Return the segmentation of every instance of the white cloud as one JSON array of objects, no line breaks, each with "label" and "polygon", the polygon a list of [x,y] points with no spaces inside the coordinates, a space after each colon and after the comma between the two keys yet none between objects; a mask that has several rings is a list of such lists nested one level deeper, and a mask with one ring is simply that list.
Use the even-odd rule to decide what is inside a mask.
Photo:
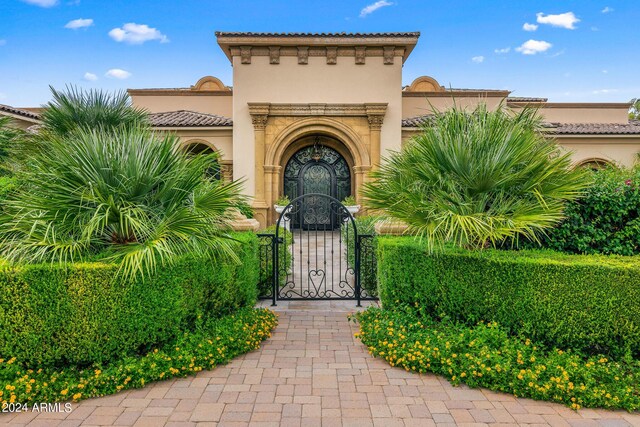
[{"label": "white cloud", "polygon": [[602,9],[601,13],[605,14],[608,13],[613,12],[614,10],[614,9],[608,6],[607,6],[603,9]]},{"label": "white cloud", "polygon": [[618,92],[618,89],[601,89],[597,90],[593,90],[592,93],[592,94],[596,95],[603,94],[607,94],[614,93]]},{"label": "white cloud", "polygon": [[569,29],[576,29],[575,24],[581,21],[577,18],[573,12],[568,12],[560,14],[552,15],[553,14],[546,15],[543,13],[536,13],[538,24],[547,24],[555,27],[559,27]]},{"label": "white cloud", "polygon": [[70,29],[74,29],[86,28],[92,26],[94,22],[93,19],[85,19],[79,18],[81,19],[76,19],[68,22],[65,26],[65,28]]},{"label": "white cloud", "polygon": [[2,46],[6,45],[7,41],[4,39],[0,39],[0,46]]},{"label": "white cloud", "polygon": [[509,47],[505,47],[507,48],[496,49],[493,51],[497,54],[505,54],[509,52],[510,52],[511,48]]},{"label": "white cloud", "polygon": [[[88,72],[87,71],[84,75],[84,80],[89,81],[94,81],[98,80],[97,74],[96,76],[95,74]],[[111,70],[109,71],[113,71],[115,70]],[[121,71],[123,70],[118,70]]]},{"label": "white cloud", "polygon": [[603,74],[608,74],[608,70],[605,69],[603,70],[602,71]]},{"label": "white cloud", "polygon": [[528,40],[515,50],[525,55],[535,55],[535,54],[547,51],[548,49],[552,47],[551,43],[544,41],[532,40]]},{"label": "white cloud", "polygon": [[167,37],[155,28],[152,28],[145,24],[127,23],[120,28],[114,28],[107,34],[114,40],[118,42],[125,42],[131,44],[141,44],[148,41],[158,40],[162,43],[165,43],[169,41]]},{"label": "white cloud", "polygon": [[58,4],[58,0],[22,0],[23,2],[34,5],[46,8],[55,6]]},{"label": "white cloud", "polygon": [[360,13],[360,17],[363,18],[381,8],[384,7],[393,5],[393,3],[385,0],[379,0],[363,8]]},{"label": "white cloud", "polygon": [[526,23],[522,27],[524,31],[535,31],[538,29],[538,25],[534,24]]},{"label": "white cloud", "polygon": [[592,26],[590,27],[591,31],[595,31],[593,32],[599,31],[599,28],[595,26]]},{"label": "white cloud", "polygon": [[105,75],[106,77],[118,79],[125,79],[129,78],[132,74],[130,72],[120,69],[114,68],[116,69],[111,69],[106,72]]},{"label": "white cloud", "polygon": [[471,58],[472,62],[476,63],[480,63],[484,62],[485,59],[484,56],[475,56]]}]

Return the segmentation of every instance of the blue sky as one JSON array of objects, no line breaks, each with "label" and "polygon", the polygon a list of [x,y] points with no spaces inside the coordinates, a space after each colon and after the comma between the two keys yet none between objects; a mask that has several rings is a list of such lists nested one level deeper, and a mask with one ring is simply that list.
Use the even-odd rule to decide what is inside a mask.
[{"label": "blue sky", "polygon": [[204,75],[215,75],[231,86],[232,69],[215,41],[214,31],[351,32],[421,31],[418,45],[404,66],[404,85],[421,75],[432,75],[444,86],[512,90],[514,96],[543,96],[557,102],[625,102],[640,95],[640,50],[637,33],[640,11],[637,1],[586,1],[398,0],[217,1],[207,0],[156,1],[124,0],[1,0],[0,5],[0,103],[22,107],[39,105],[49,100],[48,84],[58,88],[68,84],[111,90],[152,87],[188,87]]}]

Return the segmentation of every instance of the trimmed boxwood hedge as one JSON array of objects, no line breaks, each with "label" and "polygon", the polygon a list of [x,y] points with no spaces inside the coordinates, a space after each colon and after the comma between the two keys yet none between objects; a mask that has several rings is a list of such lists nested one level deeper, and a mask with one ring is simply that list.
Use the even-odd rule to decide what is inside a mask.
[{"label": "trimmed boxwood hedge", "polygon": [[441,318],[446,317],[472,325],[480,321],[495,321],[513,333],[525,336],[550,346],[577,350],[589,353],[603,353],[618,356],[629,354],[636,356],[640,355],[640,258],[634,257],[583,255],[569,255],[546,251],[501,251],[497,250],[471,251],[449,248],[437,254],[428,255],[425,244],[412,237],[378,237],[378,270],[380,298],[383,306],[389,308],[409,304],[422,306],[430,315]]},{"label": "trimmed boxwood hedge", "polygon": [[3,265],[0,269],[0,358],[15,358],[27,367],[78,366],[109,362],[129,355],[143,354],[153,347],[168,342],[208,318],[221,316],[255,303],[257,296],[258,265],[257,250],[257,239],[253,233],[235,233],[239,264],[222,258],[216,261],[193,257],[184,257],[176,264],[158,269],[157,273],[143,280],[124,280],[115,278],[118,266],[105,263],[78,263],[65,268],[58,265],[46,264],[13,266]]}]

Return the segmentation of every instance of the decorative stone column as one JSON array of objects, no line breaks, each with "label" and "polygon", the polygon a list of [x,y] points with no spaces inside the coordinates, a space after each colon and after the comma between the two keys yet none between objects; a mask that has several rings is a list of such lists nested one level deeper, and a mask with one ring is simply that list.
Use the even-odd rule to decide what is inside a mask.
[{"label": "decorative stone column", "polygon": [[381,158],[381,130],[386,110],[386,104],[365,104],[366,111],[370,132],[370,155],[372,170],[376,170],[380,164]]},{"label": "decorative stone column", "polygon": [[356,189],[355,194],[356,200],[358,204],[362,204],[361,201],[361,196],[358,190],[360,190],[365,182],[367,182],[367,174],[371,169],[371,165],[360,165],[358,166],[354,166],[353,169],[355,176],[355,187]]},{"label": "decorative stone column", "polygon": [[233,180],[233,162],[230,160],[221,160],[220,163],[220,172],[221,180],[224,182],[232,182]]},{"label": "decorative stone column", "polygon": [[268,207],[267,221],[269,225],[275,221],[275,216],[274,212],[273,205],[275,201],[278,197],[277,189],[278,187],[274,185],[274,178],[277,182],[277,175],[281,168],[280,166],[270,165],[264,165],[265,177],[265,188],[266,192],[265,197],[265,201]]},{"label": "decorative stone column", "polygon": [[255,167],[254,171],[255,193],[253,205],[255,216],[263,228],[267,226],[268,206],[265,199],[265,177],[264,170],[265,148],[265,129],[267,124],[269,111],[269,104],[249,103],[249,110],[254,128],[254,135]]},{"label": "decorative stone column", "polygon": [[405,235],[409,234],[409,228],[407,224],[402,221],[389,218],[386,218],[375,223],[374,228],[377,235],[392,235],[396,236],[401,235]]}]

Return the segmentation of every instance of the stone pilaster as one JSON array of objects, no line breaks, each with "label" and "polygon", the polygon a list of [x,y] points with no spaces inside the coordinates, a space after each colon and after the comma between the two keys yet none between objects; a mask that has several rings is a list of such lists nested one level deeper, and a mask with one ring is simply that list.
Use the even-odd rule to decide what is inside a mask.
[{"label": "stone pilaster", "polygon": [[370,135],[370,152],[371,164],[374,170],[378,168],[381,160],[381,131],[386,111],[386,105],[376,104],[365,104],[366,112],[369,125]]},{"label": "stone pilaster", "polygon": [[267,219],[268,223],[272,223],[275,219],[275,212],[273,208],[274,201],[279,197],[277,183],[278,179],[277,178],[279,173],[282,168],[281,166],[271,165],[264,165],[265,177],[265,186],[266,192],[265,197],[265,201],[268,206],[268,212]]},{"label": "stone pilaster", "polygon": [[265,130],[269,115],[269,104],[249,103],[249,110],[254,128],[255,171],[254,169],[255,194],[253,204],[255,216],[263,228],[267,225],[268,207],[265,198],[264,161],[265,157]]}]

